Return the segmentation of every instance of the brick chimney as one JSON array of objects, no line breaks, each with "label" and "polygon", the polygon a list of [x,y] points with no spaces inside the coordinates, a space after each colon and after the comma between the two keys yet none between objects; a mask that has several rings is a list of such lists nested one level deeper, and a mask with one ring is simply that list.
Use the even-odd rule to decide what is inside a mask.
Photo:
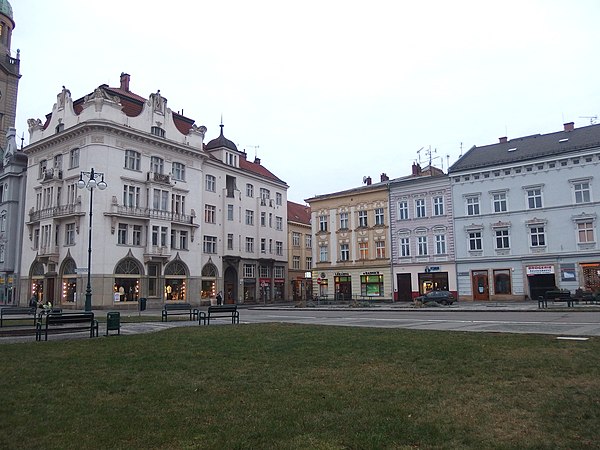
[{"label": "brick chimney", "polygon": [[505,143],[507,142],[507,138],[505,135],[504,137],[500,137],[499,139],[499,143]]},{"label": "brick chimney", "polygon": [[412,175],[415,176],[419,175],[421,172],[421,168],[419,164],[415,162],[414,162],[412,166]]},{"label": "brick chimney", "polygon": [[388,181],[389,179],[389,177],[385,174],[387,173],[381,173],[380,178],[381,182]]},{"label": "brick chimney", "polygon": [[365,177],[364,176],[363,182],[367,185],[371,185],[372,183],[372,178],[369,176]]},{"label": "brick chimney", "polygon": [[130,75],[123,72],[122,72],[120,76],[120,89],[121,89],[128,92],[129,90]]},{"label": "brick chimney", "polygon": [[261,165],[260,164],[261,162],[260,158],[256,157],[255,156],[254,163],[255,164]]},{"label": "brick chimney", "polygon": [[564,123],[564,131],[573,131],[574,129],[574,122]]}]

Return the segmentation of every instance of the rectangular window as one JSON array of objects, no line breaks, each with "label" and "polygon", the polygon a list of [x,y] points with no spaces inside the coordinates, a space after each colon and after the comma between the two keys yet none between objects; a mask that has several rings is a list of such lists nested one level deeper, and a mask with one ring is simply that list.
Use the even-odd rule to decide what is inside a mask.
[{"label": "rectangular window", "polygon": [[75,223],[68,223],[66,224],[65,233],[65,245],[74,245],[75,243]]},{"label": "rectangular window", "polygon": [[279,216],[277,216],[276,219],[276,230],[281,231],[283,230],[283,218]]},{"label": "rectangular window", "polygon": [[436,254],[441,255],[441,254],[445,254],[447,253],[446,248],[446,236],[444,235],[437,235],[435,236],[436,248]]},{"label": "rectangular window", "polygon": [[262,211],[260,214],[260,223],[262,227],[265,227],[266,225],[266,212]]},{"label": "rectangular window", "polygon": [[180,231],[179,234],[179,249],[186,250],[188,249],[188,232],[186,231]]},{"label": "rectangular window", "polygon": [[541,189],[539,188],[526,189],[528,206],[529,209],[533,209],[542,208],[542,202]]},{"label": "rectangular window", "polygon": [[376,244],[376,258],[382,259],[386,257],[385,246],[385,242],[383,241],[377,241]]},{"label": "rectangular window", "polygon": [[179,215],[185,214],[185,196],[180,194],[172,194],[171,199],[171,212],[175,214],[181,214]]},{"label": "rectangular window", "polygon": [[276,205],[281,206],[282,204],[282,194],[280,193],[276,193]]},{"label": "rectangular window", "polygon": [[150,165],[150,171],[159,174],[163,174],[164,172],[164,160],[161,158],[156,156],[152,156],[151,158]]},{"label": "rectangular window", "polygon": [[246,237],[246,252],[249,253],[254,253],[254,238],[250,237]]},{"label": "rectangular window", "polygon": [[359,223],[359,227],[366,227],[368,226],[367,217],[367,211],[359,211],[358,214]]},{"label": "rectangular window", "polygon": [[328,247],[325,245],[321,245],[319,248],[319,257],[320,262],[327,262],[328,260]]},{"label": "rectangular window", "polygon": [[205,223],[209,223],[213,224],[216,223],[216,207],[213,205],[205,205]]},{"label": "rectangular window", "polygon": [[407,220],[409,219],[409,215],[408,202],[406,201],[399,201],[397,206],[398,212],[398,220]]},{"label": "rectangular window", "polygon": [[324,232],[328,231],[327,230],[327,222],[328,216],[324,215],[320,215],[322,216],[319,216],[319,231]]},{"label": "rectangular window", "polygon": [[160,244],[162,247],[166,247],[167,239],[168,228],[166,227],[160,227]]},{"label": "rectangular window", "polygon": [[340,213],[340,229],[344,230],[347,229],[348,229],[348,214],[347,212],[344,212]]},{"label": "rectangular window", "polygon": [[293,256],[292,267],[295,270],[299,270],[300,268],[300,256]]},{"label": "rectangular window", "polygon": [[172,178],[175,180],[181,181],[185,181],[185,165],[181,163],[177,162],[173,162],[172,165]]},{"label": "rectangular window", "polygon": [[492,197],[493,199],[493,210],[495,213],[506,212],[507,210],[507,202],[506,193],[502,192],[504,193],[494,193]]},{"label": "rectangular window", "polygon": [[509,233],[508,229],[498,229],[500,230],[495,230],[496,248],[497,249],[510,249]]},{"label": "rectangular window", "polygon": [[233,221],[234,219],[234,205],[230,204],[228,204],[227,207],[227,220],[229,221]]},{"label": "rectangular window", "polygon": [[593,224],[590,220],[589,222],[578,222],[577,225],[578,239],[578,243],[591,243],[595,242]]},{"label": "rectangular window", "polygon": [[205,253],[212,254],[216,254],[217,252],[217,237],[213,236],[206,236],[205,234],[203,241],[203,252]]},{"label": "rectangular window", "polygon": [[205,178],[205,190],[211,192],[216,192],[216,179],[213,175],[209,175],[207,174]]},{"label": "rectangular window", "polygon": [[151,297],[156,297],[157,295],[158,278],[159,270],[159,265],[154,263],[148,263],[148,295]]},{"label": "rectangular window", "polygon": [[311,270],[312,268],[312,257],[306,257],[306,265],[305,269],[307,270]]},{"label": "rectangular window", "polygon": [[382,208],[376,208],[375,211],[375,225],[379,225],[380,226],[385,224],[384,215],[384,209]]},{"label": "rectangular window", "polygon": [[77,188],[76,184],[72,183],[67,185],[67,193],[66,204],[69,205],[75,205],[77,201]]},{"label": "rectangular window", "polygon": [[141,240],[142,226],[140,225],[134,225],[133,228],[133,232],[132,239],[133,237],[132,244],[132,245],[139,246],[141,245]]},{"label": "rectangular window", "polygon": [[253,196],[253,185],[251,184],[246,184],[246,196],[252,198]]},{"label": "rectangular window", "polygon": [[260,243],[260,249],[261,253],[266,253],[266,238],[261,238]]},{"label": "rectangular window", "polygon": [[416,199],[415,202],[415,214],[416,218],[422,218],[426,217],[425,200],[423,199]]},{"label": "rectangular window", "polygon": [[252,210],[246,210],[245,213],[245,224],[251,226],[255,225],[254,224],[254,211]]},{"label": "rectangular window", "polygon": [[295,247],[299,247],[300,245],[300,233],[298,232],[292,232],[292,245]]},{"label": "rectangular window", "polygon": [[154,246],[158,246],[159,238],[159,227],[157,226],[152,226],[152,245]]},{"label": "rectangular window", "polygon": [[404,237],[406,238],[400,238],[400,256],[403,257],[410,257],[410,242],[409,238]]},{"label": "rectangular window", "polygon": [[469,196],[471,197],[466,197],[466,201],[467,213],[468,216],[479,215],[480,211],[479,196]]},{"label": "rectangular window", "polygon": [[168,204],[169,192],[165,190],[154,189],[153,200],[153,205],[155,210],[164,211],[168,211]]},{"label": "rectangular window", "polygon": [[233,234],[229,233],[227,236],[227,250],[233,250],[234,236]]},{"label": "rectangular window", "polygon": [[283,242],[279,241],[276,241],[276,255],[281,256],[283,255]]},{"label": "rectangular window", "polygon": [[127,241],[128,225],[123,223],[119,223],[118,226],[118,244],[123,245],[127,245]]},{"label": "rectangular window", "polygon": [[495,294],[511,294],[511,271],[508,269],[504,269],[500,270],[493,270],[494,282],[494,288]]},{"label": "rectangular window", "polygon": [[427,237],[425,236],[418,236],[417,239],[417,251],[419,256],[424,256],[428,255]]},{"label": "rectangular window", "polygon": [[131,208],[138,208],[140,205],[140,188],[135,186],[128,185],[124,185],[123,192],[123,206]]},{"label": "rectangular window", "polygon": [[[266,200],[270,199],[270,192],[268,189],[264,188],[260,188],[260,198],[264,200]],[[263,202],[265,203],[261,203],[264,205],[268,204],[268,202]]]},{"label": "rectangular window", "polygon": [[79,148],[75,148],[70,151],[69,163],[69,167],[70,169],[79,167]]},{"label": "rectangular window", "polygon": [[244,278],[255,278],[256,268],[257,267],[253,264],[244,264],[243,268],[244,274]]},{"label": "rectangular window", "polygon": [[367,260],[369,257],[369,249],[368,242],[359,242],[358,246],[359,248],[359,259],[362,260]]},{"label": "rectangular window", "polygon": [[444,199],[442,196],[438,196],[433,198],[433,208],[434,216],[440,216],[444,215]]},{"label": "rectangular window", "polygon": [[139,171],[141,162],[141,156],[139,152],[132,150],[125,150],[125,159],[124,168],[126,169]]},{"label": "rectangular window", "polygon": [[308,234],[307,234],[305,236],[305,245],[307,249],[308,249],[312,248],[312,235]]},{"label": "rectangular window", "polygon": [[531,246],[534,247],[541,247],[546,245],[545,238],[545,230],[544,226],[536,226],[530,228]]},{"label": "rectangular window", "polygon": [[589,182],[578,182],[573,184],[574,191],[575,195],[575,200],[576,204],[587,203],[591,202],[590,187]]},{"label": "rectangular window", "polygon": [[345,243],[340,245],[340,260],[343,261],[349,261],[349,245]]},{"label": "rectangular window", "polygon": [[482,233],[479,231],[469,232],[469,250],[472,251],[478,251],[482,250]]}]

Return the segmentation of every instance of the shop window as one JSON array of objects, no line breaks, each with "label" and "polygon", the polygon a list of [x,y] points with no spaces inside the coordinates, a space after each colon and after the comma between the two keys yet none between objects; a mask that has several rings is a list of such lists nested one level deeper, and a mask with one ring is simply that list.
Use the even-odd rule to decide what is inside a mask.
[{"label": "shop window", "polygon": [[494,273],[494,288],[495,294],[511,294],[511,282],[510,269],[504,270],[494,270],[493,275]]}]

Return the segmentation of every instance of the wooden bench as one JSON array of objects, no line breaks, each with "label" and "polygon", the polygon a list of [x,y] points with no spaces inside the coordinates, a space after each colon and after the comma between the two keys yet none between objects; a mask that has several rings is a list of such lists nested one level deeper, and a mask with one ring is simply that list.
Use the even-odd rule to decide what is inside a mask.
[{"label": "wooden bench", "polygon": [[197,309],[193,309],[191,304],[187,303],[168,303],[164,305],[161,316],[161,321],[168,322],[168,315],[189,315],[189,321],[194,320],[194,319],[198,313]]},{"label": "wooden bench", "polygon": [[29,319],[25,316],[32,316],[32,325],[35,326],[36,320],[36,307],[2,307],[0,313],[0,327],[2,327],[5,320]]},{"label": "wooden bench", "polygon": [[557,302],[566,302],[568,307],[573,307],[576,300],[571,296],[570,290],[551,290],[553,291],[548,291],[542,296],[538,297],[538,308],[548,308],[548,301]]},{"label": "wooden bench", "polygon": [[98,335],[98,322],[94,318],[94,312],[57,313],[51,312],[39,319],[36,325],[36,341],[41,341],[43,333],[47,342],[49,333],[65,333],[86,331],[89,330],[90,338]]},{"label": "wooden bench", "polygon": [[231,324],[239,324],[239,312],[237,309],[237,305],[220,305],[218,306],[209,306],[207,312],[201,311],[198,315],[199,320],[199,324],[209,325],[211,319],[220,318],[231,318]]}]

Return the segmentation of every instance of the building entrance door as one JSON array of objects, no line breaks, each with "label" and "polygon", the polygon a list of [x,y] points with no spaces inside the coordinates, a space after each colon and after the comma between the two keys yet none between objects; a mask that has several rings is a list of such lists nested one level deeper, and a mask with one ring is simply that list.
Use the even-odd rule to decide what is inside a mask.
[{"label": "building entrance door", "polygon": [[411,273],[397,273],[397,296],[396,301],[405,301],[409,302],[412,301],[412,296]]},{"label": "building entrance door", "polygon": [[489,300],[489,285],[488,274],[487,269],[483,271],[472,271],[472,279],[473,301],[485,301]]}]

